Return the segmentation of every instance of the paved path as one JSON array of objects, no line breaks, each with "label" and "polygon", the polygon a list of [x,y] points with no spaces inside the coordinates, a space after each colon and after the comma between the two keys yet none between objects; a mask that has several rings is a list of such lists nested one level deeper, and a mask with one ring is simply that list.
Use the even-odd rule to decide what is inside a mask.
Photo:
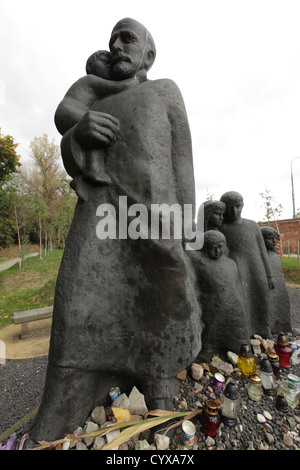
[{"label": "paved path", "polygon": [[[18,257],[0,264],[0,271],[4,271],[4,270],[8,269],[17,263],[19,263],[21,259],[21,258]],[[25,256],[25,259],[39,255],[39,253],[32,253],[30,254]]]}]

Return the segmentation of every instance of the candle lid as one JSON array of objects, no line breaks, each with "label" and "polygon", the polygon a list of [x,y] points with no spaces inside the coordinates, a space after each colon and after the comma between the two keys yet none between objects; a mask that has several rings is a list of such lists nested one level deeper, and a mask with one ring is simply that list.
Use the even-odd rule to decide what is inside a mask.
[{"label": "candle lid", "polygon": [[279,358],[276,352],[272,350],[268,351],[267,355],[270,361],[273,362],[278,361],[279,359]]},{"label": "candle lid", "polygon": [[243,357],[251,357],[253,356],[252,351],[250,344],[245,341],[243,341],[241,345],[240,351],[240,355]]},{"label": "candle lid", "polygon": [[299,387],[300,383],[300,378],[297,376],[293,374],[288,374],[287,378],[290,383],[297,384]]},{"label": "candle lid", "polygon": [[259,385],[261,384],[261,377],[257,374],[253,374],[249,377],[249,381],[254,384]]},{"label": "candle lid", "polygon": [[277,339],[277,343],[281,345],[288,345],[289,343],[285,334],[281,332],[281,333],[278,334]]},{"label": "candle lid", "polygon": [[217,400],[207,399],[205,403],[205,409],[207,412],[208,413],[213,415],[218,414],[219,404]]},{"label": "candle lid", "polygon": [[279,393],[277,396],[276,403],[276,407],[279,411],[286,412],[287,412],[289,408],[288,403],[286,399],[282,393]]},{"label": "candle lid", "polygon": [[228,398],[232,400],[235,400],[239,398],[239,394],[237,389],[235,381],[231,380],[227,385],[224,392],[224,395]]},{"label": "candle lid", "polygon": [[263,360],[262,358],[260,365],[261,369],[263,372],[272,373],[273,371],[270,361],[268,359],[264,358]]}]

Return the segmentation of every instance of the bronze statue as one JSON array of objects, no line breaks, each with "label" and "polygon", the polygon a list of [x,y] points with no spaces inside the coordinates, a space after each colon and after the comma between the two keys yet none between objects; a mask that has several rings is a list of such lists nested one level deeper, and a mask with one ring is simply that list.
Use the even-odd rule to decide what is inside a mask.
[{"label": "bronze statue", "polygon": [[224,213],[226,209],[226,205],[221,201],[213,200],[209,200],[204,202],[204,231],[213,230],[220,230],[224,217]]},{"label": "bronze statue", "polygon": [[290,313],[290,301],[285,280],[283,276],[281,260],[279,255],[277,253],[276,246],[279,235],[277,231],[273,227],[267,226],[260,227],[260,229],[263,236],[269,259],[275,282],[275,288],[270,293],[270,326],[272,334],[277,334],[283,331],[288,332],[292,332],[292,327]]},{"label": "bronze statue", "polygon": [[270,290],[274,289],[275,283],[264,241],[257,222],[240,217],[244,205],[242,195],[236,192],[231,191],[222,195],[221,199],[226,205],[226,209],[221,229],[226,238],[228,250],[228,256],[236,262],[243,287],[245,306],[248,317],[250,330],[250,335],[259,334],[266,338],[270,338],[271,336],[269,313]]},{"label": "bronze statue", "polygon": [[[183,245],[182,239],[129,238],[127,233],[128,225],[121,219],[120,196],[133,209],[143,205],[150,212],[152,204],[195,205],[195,191],[191,139],[187,116],[181,94],[173,80],[164,79],[151,81],[146,76],[155,59],[155,45],[150,33],[145,27],[133,19],[125,18],[115,25],[109,43],[110,80],[90,75],[72,89],[70,102],[70,92],[58,107],[55,118],[57,127],[63,135],[61,143],[62,158],[67,171],[74,180],[74,188],[79,183],[79,197],[60,268],[56,287],[48,367],[44,395],[30,435],[33,440],[52,439],[72,431],[85,420],[98,398],[107,397],[110,386],[119,385],[124,392],[135,384],[144,395],[149,409],[158,408],[173,409],[174,379],[177,373],[192,363],[200,351],[202,330],[201,311],[195,291],[195,276],[192,264]],[[97,231],[98,223],[106,210],[110,222],[115,223],[117,237],[112,237],[109,232],[100,237]],[[104,166],[94,166],[94,175],[88,178],[84,170],[92,152],[99,155],[94,158],[104,162]],[[91,84],[88,103],[82,98],[81,89]],[[100,180],[105,172],[105,181]]]},{"label": "bronze statue", "polygon": [[226,240],[224,235],[220,231],[212,230],[204,232],[204,244],[195,262],[198,284],[200,291],[200,300],[202,307],[202,316],[204,327],[202,338],[202,348],[199,356],[202,360],[209,361],[214,353],[225,353],[228,351],[232,351],[239,355],[240,348],[243,341],[250,339],[249,332],[249,328],[245,312],[242,288],[236,263],[225,255],[226,245]]}]

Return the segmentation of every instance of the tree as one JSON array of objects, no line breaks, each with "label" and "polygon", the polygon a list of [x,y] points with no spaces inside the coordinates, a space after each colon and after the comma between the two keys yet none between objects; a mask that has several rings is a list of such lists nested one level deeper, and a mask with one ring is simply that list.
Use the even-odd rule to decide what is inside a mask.
[{"label": "tree", "polygon": [[[271,191],[267,189],[265,189],[265,193],[260,193],[260,195],[263,199],[263,206],[261,206],[265,211],[265,217],[269,223],[272,219],[275,223],[277,232],[280,233],[277,221],[282,213],[283,207],[281,203],[277,205],[276,204],[275,198],[271,195]],[[282,248],[282,242],[281,238],[279,238],[280,242],[281,250]]]},{"label": "tree", "polygon": [[263,205],[261,206],[265,211],[265,217],[267,221],[271,221],[272,220],[277,221],[280,216],[282,212],[283,208],[282,204],[281,203],[277,205],[276,204],[275,198],[271,195],[271,191],[265,188],[265,192],[260,193],[260,195],[263,199]]},{"label": "tree", "polygon": [[16,149],[18,145],[10,135],[2,135],[0,127],[0,184],[12,173],[14,173],[20,165],[20,156],[16,154]]},{"label": "tree", "polygon": [[16,229],[13,211],[13,202],[14,190],[13,177],[20,166],[19,157],[16,152],[17,145],[12,137],[8,135],[5,136],[1,134],[1,128],[0,131],[0,249],[10,245],[14,240]]},{"label": "tree", "polygon": [[74,192],[71,188],[69,182],[66,178],[62,178],[61,181],[60,191],[61,193],[61,204],[59,214],[57,221],[57,228],[59,241],[61,241],[64,248],[66,238],[73,218],[75,207],[77,201],[77,197]]}]

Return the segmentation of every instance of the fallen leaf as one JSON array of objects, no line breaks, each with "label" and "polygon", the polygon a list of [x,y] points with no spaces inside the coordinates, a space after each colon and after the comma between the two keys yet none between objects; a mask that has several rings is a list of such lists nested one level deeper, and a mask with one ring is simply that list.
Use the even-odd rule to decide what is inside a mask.
[{"label": "fallen leaf", "polygon": [[117,422],[129,421],[132,418],[128,409],[124,409],[117,407],[112,407],[112,410]]}]

